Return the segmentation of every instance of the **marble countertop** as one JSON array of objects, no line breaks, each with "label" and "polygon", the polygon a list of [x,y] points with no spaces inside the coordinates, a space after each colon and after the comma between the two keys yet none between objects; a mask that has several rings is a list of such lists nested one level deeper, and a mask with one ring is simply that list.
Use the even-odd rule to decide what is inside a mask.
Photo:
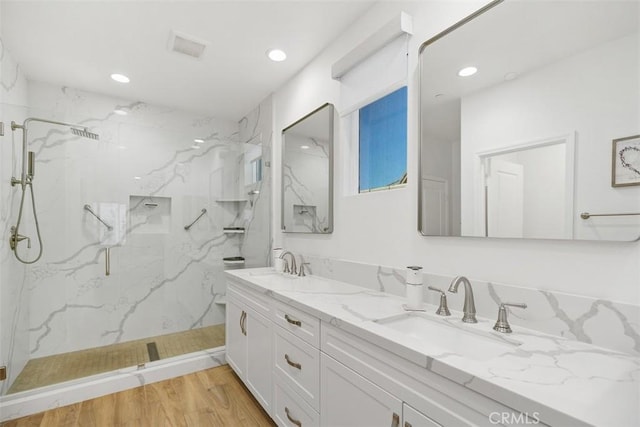
[{"label": "marble countertop", "polygon": [[461,321],[461,313],[453,310],[450,317],[431,316],[437,307],[427,305],[427,317],[450,328],[453,334],[465,335],[470,332],[506,344],[504,353],[482,360],[476,360],[462,356],[449,348],[439,347],[426,340],[415,339],[405,332],[399,332],[377,322],[407,313],[402,307],[404,298],[316,276],[297,278],[285,277],[268,268],[229,271],[225,273],[253,289],[300,309],[346,331],[354,334],[418,365],[519,411],[531,413],[537,409],[542,409],[542,421],[553,425],[640,426],[640,358],[587,344],[516,327],[512,334],[502,334],[492,330],[495,319],[478,318],[478,324],[468,324]]}]

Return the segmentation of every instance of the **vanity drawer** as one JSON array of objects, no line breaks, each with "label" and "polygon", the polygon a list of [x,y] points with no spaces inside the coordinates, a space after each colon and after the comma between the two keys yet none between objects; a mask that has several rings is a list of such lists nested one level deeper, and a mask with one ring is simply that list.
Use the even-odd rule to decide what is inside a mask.
[{"label": "vanity drawer", "polygon": [[259,293],[242,284],[238,284],[227,278],[227,295],[228,295],[245,304],[256,312],[270,319],[272,310],[272,299],[265,295]]},{"label": "vanity drawer", "polygon": [[274,307],[274,320],[275,324],[290,332],[301,339],[314,347],[319,348],[320,338],[320,321],[315,317],[307,314],[302,311],[280,302],[276,300]]},{"label": "vanity drawer", "polygon": [[[491,425],[488,418],[493,413],[520,413],[512,409],[420,366],[410,362],[362,339],[332,326],[324,324],[322,330],[322,351],[362,376],[427,416],[434,422],[446,426],[478,426]],[[543,426],[542,422],[536,425]]]},{"label": "vanity drawer", "polygon": [[320,392],[319,381],[320,351],[280,327],[274,328],[274,357],[275,373],[281,380],[287,384],[310,405],[316,410],[319,410],[319,396]]},{"label": "vanity drawer", "polygon": [[273,399],[273,417],[279,427],[320,427],[320,417],[318,413],[298,396],[290,387],[283,383],[280,379],[276,379],[274,387]]}]

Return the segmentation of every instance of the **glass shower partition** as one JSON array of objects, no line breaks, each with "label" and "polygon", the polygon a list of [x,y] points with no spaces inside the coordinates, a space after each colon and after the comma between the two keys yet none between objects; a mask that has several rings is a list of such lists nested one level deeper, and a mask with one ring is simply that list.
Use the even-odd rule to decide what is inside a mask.
[{"label": "glass shower partition", "polygon": [[[2,228],[0,300],[2,304],[1,357],[7,365],[8,379],[2,383],[2,393],[13,393],[173,357],[224,345],[225,289],[224,268],[266,265],[269,241],[269,199],[264,187],[261,141],[244,144],[237,142],[237,123],[212,120],[197,120],[185,113],[174,114],[169,118],[145,105],[125,119],[112,113],[92,115],[56,112],[3,105],[3,122],[35,116],[79,124],[100,135],[99,141],[71,134],[67,128],[38,123],[29,124],[28,150],[35,152],[36,165],[33,183],[37,213],[43,241],[43,257],[29,267],[19,263],[7,247],[8,229],[15,223],[21,190],[8,184],[11,174],[20,173],[22,133],[5,129],[5,140],[11,139],[14,144],[2,144]],[[31,249],[21,242],[17,250],[29,258],[38,250],[33,214],[28,196],[20,233],[31,238]]]}]

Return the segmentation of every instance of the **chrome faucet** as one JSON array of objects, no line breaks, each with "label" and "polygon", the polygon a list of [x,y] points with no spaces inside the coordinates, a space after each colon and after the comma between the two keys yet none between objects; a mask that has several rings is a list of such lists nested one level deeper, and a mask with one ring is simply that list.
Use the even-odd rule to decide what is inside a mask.
[{"label": "chrome faucet", "polygon": [[449,287],[448,291],[453,293],[457,293],[458,287],[461,282],[464,284],[465,296],[463,310],[463,316],[462,321],[468,323],[477,323],[476,314],[475,304],[474,300],[473,293],[470,281],[464,276],[459,276],[454,278]]},{"label": "chrome faucet", "polygon": [[[298,274],[297,269],[295,257],[293,253],[289,251],[284,251],[280,256],[281,259],[285,260],[285,265],[284,272],[287,273],[294,274],[292,275]],[[290,254],[291,258],[291,267],[289,270],[289,265],[286,261],[285,256]]]}]

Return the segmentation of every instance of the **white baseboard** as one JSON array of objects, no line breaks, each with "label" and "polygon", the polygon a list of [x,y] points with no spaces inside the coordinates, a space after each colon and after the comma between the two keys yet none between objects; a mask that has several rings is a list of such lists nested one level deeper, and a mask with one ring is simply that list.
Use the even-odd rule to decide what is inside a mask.
[{"label": "white baseboard", "polygon": [[132,367],[80,379],[4,396],[0,396],[0,422],[11,420],[121,391],[180,376],[225,364],[225,349],[222,347],[214,349],[196,352],[172,358],[146,363],[144,367]]}]

